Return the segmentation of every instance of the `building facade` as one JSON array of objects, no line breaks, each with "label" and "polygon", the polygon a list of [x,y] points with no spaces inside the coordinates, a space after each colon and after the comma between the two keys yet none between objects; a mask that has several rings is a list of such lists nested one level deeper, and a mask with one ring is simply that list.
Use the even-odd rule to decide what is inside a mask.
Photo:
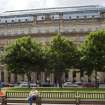
[{"label": "building facade", "polygon": [[[84,6],[70,7],[48,8],[40,9],[22,10],[12,11],[8,11],[1,13],[0,14],[0,51],[2,51],[4,47],[5,46],[14,41],[16,38],[21,37],[24,35],[30,35],[40,41],[44,43],[46,43],[51,40],[51,38],[56,34],[54,33],[59,33],[65,37],[66,38],[71,40],[78,45],[83,42],[89,32],[93,32],[97,30],[100,30],[105,29],[105,7],[100,6],[96,5],[92,5],[88,6]],[[26,76],[19,76],[21,75],[16,76],[13,74],[8,73],[4,66],[1,65],[0,68],[0,80],[2,81],[9,82],[7,81],[14,82],[16,79],[17,81],[26,80]],[[72,80],[73,76],[72,70],[71,69],[67,76],[64,73],[64,79],[67,77],[68,80]],[[32,73],[32,80],[35,81],[37,80],[38,76],[36,73]],[[76,80],[80,80],[80,74],[77,69],[76,78]],[[53,74],[50,74],[49,78],[52,83],[54,81],[54,77]],[[42,72],[40,77],[43,82],[45,80],[45,76]],[[100,80],[105,80],[104,76],[99,76]],[[87,76],[84,76],[84,79],[87,80]]]}]

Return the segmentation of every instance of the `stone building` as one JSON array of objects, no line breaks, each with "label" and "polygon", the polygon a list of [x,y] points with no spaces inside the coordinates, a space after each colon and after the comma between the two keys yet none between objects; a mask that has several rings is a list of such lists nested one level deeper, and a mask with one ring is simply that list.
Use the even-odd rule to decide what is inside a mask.
[{"label": "stone building", "polygon": [[[30,35],[40,41],[44,43],[46,43],[51,40],[51,39],[55,34],[56,33],[61,33],[62,36],[63,34],[66,38],[71,40],[78,45],[82,42],[83,42],[89,32],[91,32],[102,29],[105,29],[105,7],[100,6],[96,5],[88,5],[90,6],[86,6],[66,7],[52,8],[34,9],[24,10],[8,11],[0,13],[0,51],[2,51],[4,47],[5,46],[14,41],[15,39],[24,35]],[[0,80],[2,81],[9,82],[7,81],[14,82],[16,79],[17,81],[26,80],[26,76],[19,76],[21,75],[16,76],[13,74],[8,73],[5,68],[1,64],[0,69]],[[70,71],[65,77],[65,73],[64,75],[64,79],[66,76],[68,80],[72,80],[73,76],[72,70],[70,70]],[[32,77],[33,81],[36,81],[37,79],[37,75],[36,73],[32,73]],[[77,69],[76,78],[76,80],[80,80],[80,74]],[[54,77],[53,74],[50,74],[49,78],[52,83],[54,81]],[[44,73],[41,73],[41,80],[44,81],[45,77]],[[99,76],[100,80],[104,80],[105,78],[101,78],[105,76]],[[87,76],[84,76],[84,79],[87,80]],[[92,76],[93,78],[94,80],[94,76]]]}]

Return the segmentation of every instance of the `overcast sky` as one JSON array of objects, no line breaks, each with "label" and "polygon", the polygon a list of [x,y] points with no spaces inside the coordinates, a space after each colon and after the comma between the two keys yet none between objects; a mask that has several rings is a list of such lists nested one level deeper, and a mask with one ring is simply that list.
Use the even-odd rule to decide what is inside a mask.
[{"label": "overcast sky", "polygon": [[16,10],[29,9],[43,8],[58,7],[73,6],[88,5],[104,5],[105,7],[105,0],[0,0],[0,12],[12,10]]}]

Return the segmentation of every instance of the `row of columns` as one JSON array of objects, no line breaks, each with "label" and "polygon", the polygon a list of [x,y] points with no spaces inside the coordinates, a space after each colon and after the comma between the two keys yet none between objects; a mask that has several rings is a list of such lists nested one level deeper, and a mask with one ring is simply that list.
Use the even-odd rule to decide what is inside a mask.
[{"label": "row of columns", "polygon": [[[0,80],[6,82],[8,82],[9,80],[8,79],[10,78],[10,82],[15,82],[15,75],[12,73],[8,73],[8,71],[6,70],[1,70],[0,73]],[[52,73],[49,74],[48,77],[45,77],[45,73],[43,72],[41,72],[40,75],[40,80],[41,82],[45,81],[45,78],[49,80],[51,84],[52,83],[54,82],[54,74]],[[27,81],[27,76],[26,75],[22,76],[24,75],[17,75],[17,81],[19,82],[20,81],[24,81],[22,80]],[[31,72],[31,80],[34,82],[36,82],[38,78],[38,77],[37,73],[33,72],[32,74]],[[68,80],[73,81],[73,70],[70,70],[68,73]],[[76,74],[76,81],[80,81],[80,74],[78,71]],[[67,80],[66,79],[65,76],[65,72],[62,77],[63,81]]]},{"label": "row of columns", "polygon": [[[39,78],[41,82],[44,82],[46,78],[47,79],[51,82],[49,83],[52,83],[54,82],[54,74],[52,73],[49,74],[48,77],[45,77],[45,73],[43,72],[40,73],[40,78]],[[83,81],[86,82],[88,81],[88,76],[84,74],[85,75],[81,78],[80,75],[80,74],[79,70],[75,70],[76,71],[75,78],[74,77],[75,81],[81,81],[82,78]],[[8,82],[8,78],[9,74],[5,69],[4,71],[0,70],[0,80],[6,82]],[[26,75],[22,76],[24,75],[17,75],[17,82],[22,81],[27,81],[27,76]],[[97,77],[100,81],[104,81],[105,80],[105,76],[104,73],[101,72],[100,74],[98,71],[97,76]],[[69,81],[73,81],[73,74],[74,70],[73,70],[69,70],[67,80]],[[32,74],[31,72],[31,78],[33,82],[36,82],[38,78],[38,77],[37,73],[33,72]],[[10,78],[10,82],[15,82],[15,78],[14,74],[11,73]],[[93,73],[90,77],[92,81],[95,81],[95,77],[94,79],[95,76],[95,73]],[[65,72],[62,77],[63,82],[67,81],[66,80]]]}]

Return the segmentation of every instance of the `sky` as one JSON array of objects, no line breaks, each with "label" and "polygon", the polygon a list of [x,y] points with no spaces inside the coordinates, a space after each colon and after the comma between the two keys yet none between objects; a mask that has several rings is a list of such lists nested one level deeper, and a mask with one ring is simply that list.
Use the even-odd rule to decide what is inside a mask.
[{"label": "sky", "polygon": [[101,5],[105,6],[105,0],[0,0],[0,12],[8,11],[17,10],[32,9],[40,8],[44,8],[59,7],[74,6],[78,6],[89,5]]}]

